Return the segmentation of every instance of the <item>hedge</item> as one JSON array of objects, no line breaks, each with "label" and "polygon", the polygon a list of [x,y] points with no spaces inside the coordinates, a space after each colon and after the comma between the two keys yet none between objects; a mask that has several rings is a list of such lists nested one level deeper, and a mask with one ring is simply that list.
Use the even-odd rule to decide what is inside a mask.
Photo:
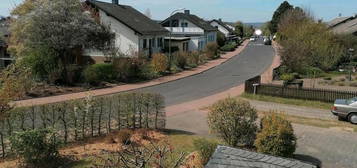
[{"label": "hedge", "polygon": [[67,143],[84,139],[84,138],[97,136],[108,133],[115,129],[132,128],[151,128],[160,129],[165,128],[164,97],[158,94],[146,93],[123,93],[109,96],[97,97],[88,96],[84,99],[70,101],[52,104],[20,108],[17,108],[11,111],[6,119],[0,121],[0,153],[3,157],[10,151],[9,146],[9,137],[15,133],[27,130],[31,130],[39,128],[50,128],[56,130],[59,134],[62,141]]}]

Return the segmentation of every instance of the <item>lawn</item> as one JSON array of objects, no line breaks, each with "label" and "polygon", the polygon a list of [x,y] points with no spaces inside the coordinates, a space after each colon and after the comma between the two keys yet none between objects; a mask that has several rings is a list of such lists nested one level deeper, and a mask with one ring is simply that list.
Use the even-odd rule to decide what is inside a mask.
[{"label": "lawn", "polygon": [[323,109],[331,109],[332,105],[333,104],[318,101],[302,100],[298,99],[294,99],[277,97],[261,95],[256,95],[245,93],[240,97],[252,100],[256,100],[261,101],[270,102],[284,104],[292,105],[309,107]]}]

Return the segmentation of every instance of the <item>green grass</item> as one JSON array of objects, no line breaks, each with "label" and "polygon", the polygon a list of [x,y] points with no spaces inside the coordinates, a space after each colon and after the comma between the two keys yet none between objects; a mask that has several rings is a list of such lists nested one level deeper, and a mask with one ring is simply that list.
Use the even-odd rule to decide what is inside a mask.
[{"label": "green grass", "polygon": [[292,105],[309,107],[323,109],[331,109],[332,105],[333,104],[317,101],[311,101],[307,100],[293,99],[277,97],[261,95],[256,95],[245,93],[244,94],[240,96],[243,98],[254,100],[269,102]]}]

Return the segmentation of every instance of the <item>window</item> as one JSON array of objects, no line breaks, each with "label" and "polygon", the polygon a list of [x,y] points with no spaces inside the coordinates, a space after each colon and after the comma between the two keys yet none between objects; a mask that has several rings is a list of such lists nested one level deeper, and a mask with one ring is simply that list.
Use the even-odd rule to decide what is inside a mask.
[{"label": "window", "polygon": [[147,39],[143,39],[143,48],[146,49],[147,47]]},{"label": "window", "polygon": [[160,46],[162,49],[163,45],[163,40],[162,42],[163,38],[157,38],[157,43],[159,48]]},{"label": "window", "polygon": [[185,42],[181,45],[183,45],[183,51],[188,51],[188,42]]},{"label": "window", "polygon": [[181,27],[188,27],[188,23],[186,22],[182,22],[181,25]]}]

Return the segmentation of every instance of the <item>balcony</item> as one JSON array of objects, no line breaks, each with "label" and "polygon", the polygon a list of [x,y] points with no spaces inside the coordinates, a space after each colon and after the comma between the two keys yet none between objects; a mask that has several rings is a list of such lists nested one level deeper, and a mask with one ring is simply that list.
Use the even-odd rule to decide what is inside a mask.
[{"label": "balcony", "polygon": [[[172,34],[196,34],[194,35],[200,34],[204,34],[204,30],[200,28],[196,27],[172,27]],[[171,28],[169,27],[164,27],[168,30],[171,31]]]}]

